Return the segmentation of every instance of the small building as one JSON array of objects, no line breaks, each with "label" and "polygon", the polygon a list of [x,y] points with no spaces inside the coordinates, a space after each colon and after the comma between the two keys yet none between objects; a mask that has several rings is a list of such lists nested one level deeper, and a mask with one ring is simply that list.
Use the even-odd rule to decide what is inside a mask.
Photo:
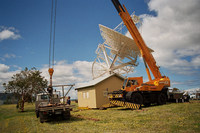
[{"label": "small building", "polygon": [[104,76],[106,77],[101,77],[97,79],[93,80],[89,82],[80,84],[75,90],[76,90],[79,92],[77,93],[78,97],[78,106],[81,108],[98,108],[103,107],[101,106],[109,103],[108,94],[108,92],[116,91],[120,90],[120,89],[122,86],[124,78],[123,77],[118,75],[119,74],[112,74],[114,75]]}]

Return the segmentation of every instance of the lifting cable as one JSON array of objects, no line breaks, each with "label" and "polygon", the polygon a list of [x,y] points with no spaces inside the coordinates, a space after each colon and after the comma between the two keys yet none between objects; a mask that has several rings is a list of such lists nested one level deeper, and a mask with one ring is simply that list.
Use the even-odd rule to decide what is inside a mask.
[{"label": "lifting cable", "polygon": [[[55,6],[54,4],[54,0],[52,0],[51,14],[51,18],[50,31],[50,36],[49,51],[49,68],[54,67],[54,61],[55,51],[54,53],[55,49],[55,38],[56,24],[56,14],[57,0],[55,0]],[[53,29],[53,33],[52,32],[52,27]],[[53,35],[53,39],[52,40],[52,35]],[[53,16],[54,17],[54,21],[53,18]],[[53,15],[54,12],[54,16]]]},{"label": "lifting cable", "polygon": [[[51,17],[50,32],[50,36],[49,51],[49,70],[48,70],[50,77],[50,85],[48,86],[52,87],[52,76],[54,71],[53,67],[54,69],[54,61],[55,51],[54,53],[55,49],[55,38],[56,22],[56,12],[57,0],[55,0],[55,4],[54,5],[54,0],[52,0],[51,13]],[[52,36],[53,34],[53,38],[52,40]]]}]

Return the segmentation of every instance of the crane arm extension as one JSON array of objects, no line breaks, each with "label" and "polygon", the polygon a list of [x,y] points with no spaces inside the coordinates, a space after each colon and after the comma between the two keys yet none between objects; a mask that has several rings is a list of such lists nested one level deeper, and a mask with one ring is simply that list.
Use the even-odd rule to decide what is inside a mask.
[{"label": "crane arm extension", "polygon": [[162,78],[162,76],[159,70],[159,68],[156,64],[156,62],[153,56],[146,45],[144,41],[137,28],[132,19],[125,6],[123,4],[123,8],[122,6],[119,2],[118,0],[112,0],[112,2],[114,5],[119,14],[127,28],[134,40],[136,44],[140,50],[140,52],[143,58],[147,64],[151,71],[155,79],[160,78]]}]

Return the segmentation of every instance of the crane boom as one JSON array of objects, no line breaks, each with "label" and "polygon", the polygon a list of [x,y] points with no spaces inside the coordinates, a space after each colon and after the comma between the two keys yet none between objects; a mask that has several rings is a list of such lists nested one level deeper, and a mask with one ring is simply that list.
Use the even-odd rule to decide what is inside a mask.
[{"label": "crane boom", "polygon": [[[138,30],[132,19],[125,6],[123,4],[123,8],[122,6],[119,2],[118,0],[112,0],[113,3],[119,14],[127,28],[130,33],[136,44],[140,50],[140,52],[144,60],[144,61],[146,68],[147,74],[150,81],[152,80],[150,75],[149,68],[151,71],[155,79],[162,78],[162,76],[160,72],[159,68],[156,64],[156,62],[153,56],[149,50],[143,39]],[[147,68],[147,64],[148,66]]]}]

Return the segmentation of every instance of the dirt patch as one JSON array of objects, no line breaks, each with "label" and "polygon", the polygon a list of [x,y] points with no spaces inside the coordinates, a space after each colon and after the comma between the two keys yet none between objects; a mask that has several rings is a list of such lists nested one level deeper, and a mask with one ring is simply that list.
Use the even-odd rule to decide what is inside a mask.
[{"label": "dirt patch", "polygon": [[82,119],[83,119],[95,121],[101,121],[99,119],[87,117],[79,115],[75,116]]}]

